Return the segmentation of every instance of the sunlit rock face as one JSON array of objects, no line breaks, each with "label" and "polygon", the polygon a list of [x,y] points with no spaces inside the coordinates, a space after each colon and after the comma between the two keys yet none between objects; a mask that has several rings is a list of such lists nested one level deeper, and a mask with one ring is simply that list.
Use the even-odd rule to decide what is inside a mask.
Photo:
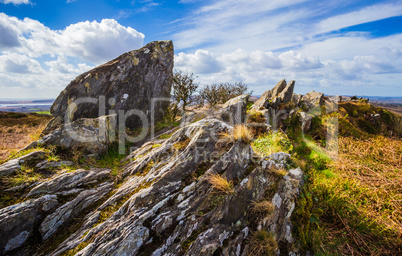
[{"label": "sunlit rock face", "polygon": [[[157,122],[162,116],[169,103],[170,94],[173,74],[173,65],[174,51],[172,41],[155,41],[148,44],[140,49],[128,52],[115,59],[108,62],[80,75],[69,84],[60,94],[55,101],[51,108],[51,112],[54,117],[49,123],[46,129],[45,134],[64,123],[77,120],[81,118],[94,118],[105,115],[117,113],[121,115],[123,113],[129,115],[128,111],[135,110],[127,119],[126,123],[127,127],[133,128],[141,125],[145,117],[150,121],[152,112]],[[152,99],[158,99],[154,105],[154,111],[151,111]]]}]

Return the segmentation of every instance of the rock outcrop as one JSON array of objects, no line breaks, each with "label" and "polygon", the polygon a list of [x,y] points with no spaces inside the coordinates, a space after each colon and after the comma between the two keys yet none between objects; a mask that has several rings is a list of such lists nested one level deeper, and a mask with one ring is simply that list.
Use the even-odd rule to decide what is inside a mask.
[{"label": "rock outcrop", "polygon": [[286,130],[289,120],[298,118],[304,132],[310,131],[313,116],[321,114],[321,107],[324,106],[324,94],[318,92],[312,91],[304,95],[293,93],[295,85],[295,81],[291,81],[288,85],[283,78],[275,87],[264,92],[262,96],[255,102],[251,108],[254,111],[261,112],[267,121],[267,125],[271,127],[275,130],[279,129]]},{"label": "rock outcrop", "polygon": [[[283,153],[276,153],[264,158],[254,154],[252,147],[243,141],[232,139],[222,134],[231,134],[237,125],[245,120],[245,107],[248,95],[243,95],[227,102],[221,110],[195,122],[187,124],[171,132],[170,138],[151,140],[130,154],[124,161],[129,162],[119,169],[121,181],[117,181],[107,169],[98,169],[66,171],[36,183],[27,192],[23,203],[0,210],[3,218],[0,222],[10,234],[2,234],[2,251],[12,255],[140,255],[249,255],[253,250],[249,242],[258,230],[267,230],[277,245],[275,252],[284,255],[298,250],[293,236],[291,219],[303,180],[303,172],[298,168],[289,168],[290,155]],[[226,191],[217,188],[211,180],[214,175],[224,178],[229,185]],[[257,212],[252,202],[263,202],[270,206],[266,212]],[[54,240],[58,241],[53,247],[48,247]],[[276,172],[280,169],[284,169],[280,175]],[[23,224],[30,217],[29,224]],[[34,235],[39,238],[30,240]],[[37,199],[29,199],[43,195]]]},{"label": "rock outcrop", "polygon": [[293,96],[293,92],[295,84],[295,81],[292,81],[288,84],[287,85],[285,79],[283,79],[273,88],[264,92],[262,96],[253,104],[252,109],[255,110],[260,110],[272,108],[277,108],[280,103],[287,103],[291,101]]},{"label": "rock outcrop", "polygon": [[51,145],[68,149],[74,151],[78,151],[90,157],[97,157],[108,150],[109,145],[116,140],[117,115],[111,115],[107,116],[103,116],[98,118],[83,118],[71,123],[61,125],[60,127],[43,137],[37,141],[33,142],[24,149],[30,149],[39,146],[49,146]]},{"label": "rock outcrop", "polygon": [[[133,110],[142,112],[147,119],[150,120],[152,110],[156,121],[162,117],[165,110],[169,104],[170,95],[173,73],[172,75],[174,53],[172,41],[155,41],[148,44],[140,49],[125,53],[117,58],[80,75],[67,86],[56,99],[51,108],[51,112],[54,117],[49,123],[45,131],[45,134],[57,128],[68,120],[73,121],[83,118],[93,118],[121,111],[125,114],[129,111]],[[128,117],[126,123],[128,127],[135,127],[141,125],[141,122],[136,111],[132,116]],[[154,108],[155,109],[151,110],[152,102],[152,98],[158,98],[163,100],[155,101]]]},{"label": "rock outcrop", "polygon": [[319,92],[311,91],[302,97],[303,105],[304,103],[306,107],[310,109],[315,107],[322,106],[324,103],[324,94]]}]

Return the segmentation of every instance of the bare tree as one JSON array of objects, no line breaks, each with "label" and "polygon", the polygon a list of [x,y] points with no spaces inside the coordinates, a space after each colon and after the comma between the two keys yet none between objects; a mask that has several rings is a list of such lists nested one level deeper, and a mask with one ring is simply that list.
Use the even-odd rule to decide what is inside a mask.
[{"label": "bare tree", "polygon": [[202,88],[199,92],[200,97],[201,97],[210,104],[211,108],[212,107],[219,103],[224,103],[229,100],[235,97],[246,93],[251,94],[253,91],[247,92],[248,86],[244,83],[240,81],[233,83],[224,83],[208,85]]},{"label": "bare tree", "polygon": [[210,84],[212,85],[207,85],[200,90],[199,93],[200,97],[209,103],[210,107],[212,107],[219,103],[220,101],[219,91],[218,88],[219,86],[216,84]]},{"label": "bare tree", "polygon": [[198,84],[194,82],[195,78],[193,74],[184,73],[180,71],[176,72],[175,73],[173,79],[173,95],[175,99],[176,103],[175,109],[176,108],[177,110],[177,106],[180,102],[184,102],[182,104],[182,108],[183,114],[185,111],[185,107],[190,103],[191,99],[192,96],[197,89],[198,88]]}]

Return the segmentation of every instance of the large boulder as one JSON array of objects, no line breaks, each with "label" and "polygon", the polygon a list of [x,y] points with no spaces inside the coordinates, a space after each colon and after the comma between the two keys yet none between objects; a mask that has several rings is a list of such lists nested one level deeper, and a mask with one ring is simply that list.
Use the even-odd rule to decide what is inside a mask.
[{"label": "large boulder", "polygon": [[[140,110],[150,121],[151,115],[151,111],[153,111],[155,121],[159,120],[170,102],[165,98],[170,98],[174,52],[172,41],[155,41],[148,44],[140,49],[125,53],[117,58],[80,75],[67,86],[56,99],[51,108],[51,112],[54,117],[49,123],[44,133],[47,133],[63,124],[83,118],[94,118],[114,112],[122,111],[125,113],[131,110],[137,111],[127,119],[126,125],[129,127],[135,127],[141,125],[141,119],[136,116]],[[152,99],[164,99],[155,102],[154,109],[151,110],[152,104]]]}]

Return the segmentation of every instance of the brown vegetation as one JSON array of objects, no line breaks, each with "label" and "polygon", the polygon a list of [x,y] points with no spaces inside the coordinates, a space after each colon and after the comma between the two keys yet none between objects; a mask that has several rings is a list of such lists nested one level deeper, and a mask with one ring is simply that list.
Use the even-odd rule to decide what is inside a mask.
[{"label": "brown vegetation", "polygon": [[38,139],[47,122],[50,120],[51,116],[47,115],[31,113],[26,113],[0,112],[0,162],[8,158],[12,152],[20,150],[26,146],[31,142]]}]

